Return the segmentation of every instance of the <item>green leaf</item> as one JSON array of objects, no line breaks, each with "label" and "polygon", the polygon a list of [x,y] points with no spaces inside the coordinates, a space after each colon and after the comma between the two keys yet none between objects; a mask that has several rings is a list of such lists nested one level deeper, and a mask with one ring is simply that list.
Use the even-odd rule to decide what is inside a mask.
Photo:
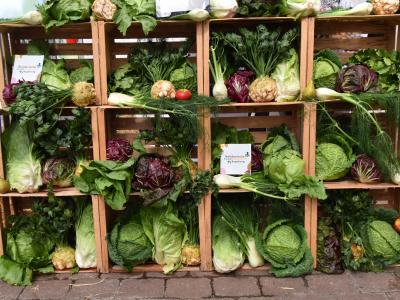
[{"label": "green leaf", "polygon": [[9,259],[5,256],[0,256],[0,279],[7,283],[11,285],[19,285],[24,286],[31,285],[32,281],[33,271],[29,267],[25,267],[21,264],[19,264]]}]

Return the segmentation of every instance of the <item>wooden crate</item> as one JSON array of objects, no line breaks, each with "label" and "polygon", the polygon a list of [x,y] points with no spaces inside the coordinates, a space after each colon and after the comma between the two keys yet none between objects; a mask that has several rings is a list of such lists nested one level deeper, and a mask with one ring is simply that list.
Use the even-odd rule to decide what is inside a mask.
[{"label": "wooden crate", "polygon": [[[152,129],[152,124],[153,114],[145,114],[140,110],[127,108],[107,107],[103,106],[98,108],[99,132],[101,132],[99,141],[100,149],[100,159],[106,160],[106,143],[108,139],[115,138],[127,139],[131,144],[141,131]],[[102,272],[122,272],[121,268],[112,266],[109,260],[107,242],[105,238],[108,232],[112,229],[113,221],[118,213],[111,210],[102,199],[99,210],[100,222],[100,231],[103,238],[102,253],[104,267]],[[161,145],[157,145],[153,143],[145,145],[147,153],[156,153],[162,155],[166,155],[170,154],[168,150]],[[134,268],[133,272],[143,272],[143,270],[152,271],[162,271],[162,266],[151,264],[149,265],[138,266]],[[195,146],[192,153],[192,159],[200,165],[199,157],[200,147]],[[135,201],[140,194],[132,192],[130,201]],[[181,270],[199,270],[198,266],[189,268],[184,268]],[[199,218],[203,215],[200,205],[199,210]],[[200,227],[200,236],[203,234]]]},{"label": "wooden crate", "polygon": [[197,65],[198,94],[202,94],[203,90],[203,69],[202,46],[203,37],[202,34],[202,24],[185,20],[180,21],[159,21],[157,27],[147,36],[144,35],[141,25],[137,22],[133,22],[131,27],[128,30],[126,36],[123,36],[118,30],[115,24],[107,22],[98,22],[99,34],[99,47],[100,51],[103,55],[100,64],[102,96],[101,105],[107,105],[107,80],[108,76],[116,69],[127,62],[127,57],[130,49],[134,46],[152,39],[167,39],[167,48],[176,48],[181,46],[188,38],[193,39],[194,45],[190,54],[190,60]]},{"label": "wooden crate", "polygon": [[[393,15],[379,16],[371,15],[369,16],[325,17],[308,18],[309,35],[312,37],[309,41],[308,46],[307,81],[312,79],[313,69],[313,55],[320,50],[327,48],[334,50],[338,55],[343,63],[346,63],[349,57],[354,53],[361,49],[371,48],[375,49],[398,50],[398,26],[400,23],[400,15]],[[343,180],[336,182],[326,182],[324,186],[328,189],[352,189],[369,190],[371,195],[376,201],[377,205],[385,207],[391,207],[399,210],[399,193],[398,186],[390,183],[364,184],[349,180]],[[317,134],[317,104],[310,104],[310,153],[309,160],[310,174],[315,174],[315,154]],[[316,268],[317,237],[318,201],[314,199],[311,202],[312,216],[310,226],[311,247],[312,253],[315,259],[315,266]],[[385,111],[380,111],[378,118],[382,125],[386,127],[393,140],[397,152],[398,150],[398,132],[397,128],[390,128],[385,125]],[[349,105],[341,103],[334,102],[328,104],[328,109],[336,115],[343,113],[348,113]]]},{"label": "wooden crate", "polygon": [[[58,28],[55,28],[47,34],[42,26],[33,26],[13,24],[0,24],[0,51],[2,55],[0,62],[0,90],[2,90],[5,84],[10,82],[13,60],[13,56],[26,54],[26,48],[28,43],[32,40],[46,40],[50,45],[50,57],[52,60],[65,59],[66,68],[78,68],[80,65],[80,61],[86,60],[92,62],[94,67],[94,71],[96,95],[96,104],[100,105],[100,73],[97,22],[86,23],[72,24]],[[67,39],[72,39],[74,43],[67,43]],[[2,95],[0,95],[0,99],[3,107]]]},{"label": "wooden crate", "polygon": [[[282,103],[272,102],[270,103],[234,103],[221,106],[218,111],[218,115],[208,114],[204,114],[204,131],[203,136],[205,144],[204,152],[205,156],[204,161],[205,167],[210,167],[212,159],[211,156],[211,122],[217,120],[226,125],[235,127],[239,129],[250,129],[257,145],[261,143],[267,138],[268,129],[286,123],[295,134],[302,149],[302,153],[306,163],[306,171],[308,174],[309,138],[309,110],[310,106],[302,102]],[[211,91],[211,74],[208,66],[210,46],[210,38],[213,32],[230,32],[238,30],[240,27],[255,28],[257,25],[262,24],[274,28],[279,26],[284,29],[288,29],[297,26],[300,32],[297,44],[297,49],[300,60],[300,76],[301,90],[305,89],[307,74],[307,55],[309,55],[308,46],[309,34],[308,27],[309,23],[307,18],[297,22],[292,18],[284,17],[280,18],[261,17],[263,18],[239,18],[231,19],[209,20],[204,23],[204,48],[203,52],[204,62],[204,95],[210,95]],[[211,195],[205,198],[204,207],[205,230],[207,234],[206,240],[206,270],[213,270],[212,260],[211,225],[211,208],[212,204]],[[310,233],[311,213],[311,199],[305,196],[305,218],[304,223],[306,231]],[[229,193],[246,192],[242,190],[231,189],[219,191],[222,193]]]}]

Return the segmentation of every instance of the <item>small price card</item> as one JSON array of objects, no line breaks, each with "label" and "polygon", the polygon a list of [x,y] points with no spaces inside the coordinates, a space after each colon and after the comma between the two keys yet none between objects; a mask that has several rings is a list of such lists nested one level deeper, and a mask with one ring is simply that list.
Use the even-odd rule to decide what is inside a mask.
[{"label": "small price card", "polygon": [[251,144],[221,144],[222,153],[220,163],[220,173],[230,175],[242,175],[246,173],[251,173]]},{"label": "small price card", "polygon": [[16,83],[20,81],[39,81],[41,74],[43,66],[44,56],[42,55],[15,55],[15,58],[12,73],[11,83]]}]

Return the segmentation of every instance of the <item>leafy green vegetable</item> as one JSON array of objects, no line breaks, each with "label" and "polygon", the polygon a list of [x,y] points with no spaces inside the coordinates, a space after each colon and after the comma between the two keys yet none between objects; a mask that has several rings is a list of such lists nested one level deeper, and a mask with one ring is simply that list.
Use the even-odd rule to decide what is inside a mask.
[{"label": "leafy green vegetable", "polygon": [[40,158],[34,146],[33,137],[33,129],[30,124],[22,125],[17,122],[13,122],[11,126],[6,129],[2,135],[2,143],[5,154],[6,174],[11,189],[16,190],[20,193],[37,191],[42,184]]},{"label": "leafy green vegetable", "polygon": [[364,49],[366,50],[361,50],[352,55],[349,60],[349,63],[356,64],[364,64],[373,70],[378,73],[379,78],[378,83],[381,91],[388,92],[398,92],[400,84],[400,53],[397,51],[388,51],[384,49]]},{"label": "leafy green vegetable", "polygon": [[282,35],[280,30],[270,30],[264,25],[260,25],[254,30],[250,30],[246,28],[239,28],[239,34],[235,33],[213,33],[214,37],[218,37],[223,41],[224,45],[232,50],[236,55],[237,65],[243,65],[245,66],[256,74],[257,78],[268,76],[273,72],[278,64],[290,58],[290,49],[292,44],[298,35],[298,31],[295,29],[288,30]]},{"label": "leafy green vegetable", "polygon": [[44,63],[41,78],[41,82],[47,85],[50,89],[55,90],[59,89],[63,90],[67,89],[71,87],[71,82],[68,73],[65,68],[65,64],[64,60],[60,60],[60,61],[56,63],[51,60],[46,59]]},{"label": "leafy green vegetable", "polygon": [[75,187],[85,194],[100,195],[104,196],[107,204],[113,209],[118,210],[122,210],[129,196],[131,190],[132,172],[132,168],[136,161],[133,157],[124,163],[112,161],[93,161],[87,166],[82,166],[83,170],[80,175],[74,177],[74,183]]},{"label": "leafy green vegetable", "polygon": [[49,56],[50,52],[50,46],[47,41],[41,40],[31,40],[31,41],[27,46],[27,55],[44,55],[46,59]]},{"label": "leafy green vegetable", "polygon": [[111,0],[118,8],[116,12],[113,17],[114,21],[118,26],[119,31],[124,35],[126,35],[126,31],[131,25],[132,21],[137,21],[141,23],[144,34],[146,35],[156,27],[157,23],[155,18],[156,10],[156,5],[155,0]]},{"label": "leafy green vegetable", "polygon": [[305,230],[302,226],[296,224],[292,224],[287,220],[281,220],[269,225],[265,230],[262,237],[262,241],[258,245],[266,260],[267,260],[272,264],[271,273],[278,277],[294,277],[304,275],[312,272],[313,268],[313,258],[307,244],[307,236]]},{"label": "leafy green vegetable", "polygon": [[299,59],[296,50],[293,48],[289,50],[291,57],[287,60],[282,62],[277,65],[271,76],[276,82],[277,86],[278,95],[275,100],[278,102],[295,101],[298,97],[300,93],[300,82]]},{"label": "leafy green vegetable", "polygon": [[241,16],[252,17],[269,16],[273,16],[278,15],[279,11],[278,6],[275,2],[276,1],[266,0],[238,0],[237,2],[239,7],[237,11],[237,14]]},{"label": "leafy green vegetable", "polygon": [[301,195],[306,194],[321,199],[326,199],[326,194],[322,182],[313,177],[307,176],[305,174],[305,164],[299,151],[299,147],[295,137],[289,130],[286,125],[282,125],[282,126],[272,129],[267,139],[261,147],[264,154],[264,175],[277,185],[278,189],[291,199],[299,198]]},{"label": "leafy green vegetable", "polygon": [[245,259],[245,255],[241,246],[240,241],[238,236],[231,228],[223,219],[221,215],[216,215],[214,219],[212,226],[212,238],[213,260],[214,267],[217,272],[222,273],[226,273],[231,272],[239,268],[243,264]]},{"label": "leafy green vegetable", "polygon": [[338,73],[341,69],[342,65],[339,58],[335,52],[329,49],[324,49],[317,53],[314,57],[313,77],[314,83],[316,88],[324,87],[332,89],[336,89],[336,82]]},{"label": "leafy green vegetable", "polygon": [[244,198],[240,198],[233,201],[218,201],[219,210],[222,216],[222,220],[227,223],[238,236],[240,241],[241,246],[248,259],[250,266],[255,267],[261,267],[264,263],[263,258],[256,248],[255,240],[258,233],[258,226],[257,217],[254,209],[248,199]]},{"label": "leafy green vegetable", "polygon": [[168,203],[166,207],[157,207],[155,206],[145,207],[141,209],[140,213],[144,231],[146,235],[153,245],[152,257],[158,264],[163,265],[163,271],[167,274],[174,272],[181,266],[181,251],[188,237],[185,223],[178,217],[178,213],[171,203]]},{"label": "leafy green vegetable", "polygon": [[77,210],[75,226],[76,238],[75,256],[76,262],[79,268],[92,268],[96,267],[97,263],[96,250],[96,244],[94,228],[93,209],[93,204],[85,202],[88,199],[84,199],[80,200],[77,200]]},{"label": "leafy green vegetable", "polygon": [[81,63],[81,67],[78,68],[72,71],[71,72],[69,76],[70,76],[70,80],[72,84],[79,82],[93,82],[94,78],[94,74],[93,65],[91,62],[87,61],[82,61]]},{"label": "leafy green vegetable", "polygon": [[152,257],[152,245],[150,241],[147,237],[144,231],[140,217],[139,212],[132,213],[128,209],[127,213],[120,217],[115,224],[111,232],[107,237],[110,259],[116,264],[124,267],[130,272],[134,266],[138,264],[143,263]]},{"label": "leafy green vegetable", "polygon": [[393,228],[390,224],[384,221],[375,220],[369,223],[362,235],[364,236],[366,243],[366,248],[368,255],[385,260],[386,264],[389,265],[394,263],[400,261],[400,236]]},{"label": "leafy green vegetable", "polygon": [[181,89],[187,89],[193,92],[197,91],[197,68],[195,64],[188,63],[186,62],[179,68],[174,70],[171,74],[169,79],[172,83],[174,86],[176,90]]},{"label": "leafy green vegetable", "polygon": [[7,283],[11,285],[20,285],[25,286],[32,284],[33,270],[28,267],[22,265],[9,259],[5,256],[0,256],[0,279]]},{"label": "leafy green vegetable", "polygon": [[318,143],[316,150],[316,176],[322,180],[334,180],[339,179],[345,176],[348,172],[354,161],[354,159],[350,159],[346,152],[339,145],[332,143]]},{"label": "leafy green vegetable", "polygon": [[47,31],[54,27],[62,26],[69,23],[74,22],[81,21],[85,21],[89,19],[91,12],[91,4],[92,4],[90,0],[47,0],[43,4],[38,6],[38,9],[41,14],[43,18],[42,23],[46,30]]}]

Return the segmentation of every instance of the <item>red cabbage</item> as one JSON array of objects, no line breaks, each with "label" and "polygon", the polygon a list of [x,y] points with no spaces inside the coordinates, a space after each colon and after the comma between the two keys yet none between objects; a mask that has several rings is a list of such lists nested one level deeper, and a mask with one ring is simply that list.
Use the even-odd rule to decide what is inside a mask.
[{"label": "red cabbage", "polygon": [[175,183],[175,174],[173,169],[170,164],[168,159],[164,157],[155,156],[147,155],[143,156],[138,160],[135,172],[133,185],[134,189],[167,189],[168,191],[172,188]]},{"label": "red cabbage", "polygon": [[367,183],[380,182],[381,180],[381,174],[374,160],[364,154],[358,155],[356,160],[353,164],[351,170],[351,174],[354,179],[362,183]]},{"label": "red cabbage", "polygon": [[249,86],[250,82],[254,77],[254,73],[243,69],[240,69],[227,80],[225,82],[228,92],[228,97],[231,99],[241,103],[251,102],[249,95]]},{"label": "red cabbage", "polygon": [[132,146],[130,144],[127,140],[119,138],[114,138],[107,141],[106,152],[106,159],[109,160],[125,162],[126,161],[130,158],[133,152]]},{"label": "red cabbage", "polygon": [[337,92],[358,93],[370,91],[372,92],[377,89],[378,79],[377,73],[370,69],[364,65],[352,65],[345,68],[340,71],[337,79],[336,88]]},{"label": "red cabbage", "polygon": [[256,172],[264,170],[263,169],[263,155],[259,148],[259,147],[254,146],[252,147],[251,158],[251,168],[252,172]]}]

